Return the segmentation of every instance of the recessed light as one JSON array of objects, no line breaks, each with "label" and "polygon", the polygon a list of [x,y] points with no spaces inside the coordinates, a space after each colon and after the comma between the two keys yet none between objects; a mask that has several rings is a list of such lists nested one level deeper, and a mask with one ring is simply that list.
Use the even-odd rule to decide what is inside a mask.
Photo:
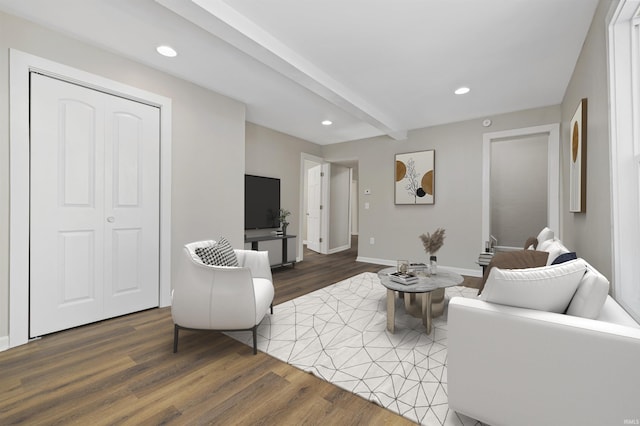
[{"label": "recessed light", "polygon": [[325,126],[329,126],[333,124],[332,121],[328,120],[323,120],[321,124]]},{"label": "recessed light", "polygon": [[470,91],[470,88],[466,87],[461,87],[457,89],[453,92],[457,95],[461,95],[466,94]]},{"label": "recessed light", "polygon": [[158,46],[156,50],[160,54],[167,57],[173,57],[177,56],[177,52],[172,47],[165,45],[161,45],[163,46]]}]

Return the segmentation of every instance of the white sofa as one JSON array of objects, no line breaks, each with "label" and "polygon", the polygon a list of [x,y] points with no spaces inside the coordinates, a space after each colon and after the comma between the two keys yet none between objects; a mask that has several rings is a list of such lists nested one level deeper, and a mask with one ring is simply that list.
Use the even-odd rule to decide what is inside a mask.
[{"label": "white sofa", "polygon": [[[640,326],[607,294],[593,319],[560,313],[495,303],[487,300],[455,297],[448,304],[448,358],[447,365],[449,407],[455,411],[491,425],[611,425],[640,424]],[[545,271],[553,267],[536,268]],[[576,299],[576,305],[585,303]],[[575,296],[582,290],[578,287]]]}]

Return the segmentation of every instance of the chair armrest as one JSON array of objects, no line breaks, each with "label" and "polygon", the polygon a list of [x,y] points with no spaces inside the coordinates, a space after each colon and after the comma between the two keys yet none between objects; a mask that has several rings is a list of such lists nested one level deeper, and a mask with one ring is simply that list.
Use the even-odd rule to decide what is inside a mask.
[{"label": "chair armrest", "polygon": [[247,267],[251,270],[252,278],[262,278],[267,279],[272,282],[273,280],[267,251],[257,251],[251,250],[235,249],[235,251],[240,267]]},{"label": "chair armrest", "polygon": [[640,381],[640,329],[589,319],[499,305],[474,299],[452,298],[448,310],[448,352],[447,367],[449,406],[454,410],[490,424],[575,424],[588,425],[619,424],[628,418],[640,418],[640,389],[638,385]]}]

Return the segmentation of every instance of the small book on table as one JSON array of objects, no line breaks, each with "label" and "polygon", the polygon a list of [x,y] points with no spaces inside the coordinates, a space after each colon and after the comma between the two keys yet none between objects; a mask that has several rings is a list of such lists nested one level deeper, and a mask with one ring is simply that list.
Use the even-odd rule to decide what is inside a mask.
[{"label": "small book on table", "polygon": [[394,272],[389,274],[390,279],[395,282],[397,282],[403,284],[413,284],[419,282],[418,277],[404,273],[398,272]]}]

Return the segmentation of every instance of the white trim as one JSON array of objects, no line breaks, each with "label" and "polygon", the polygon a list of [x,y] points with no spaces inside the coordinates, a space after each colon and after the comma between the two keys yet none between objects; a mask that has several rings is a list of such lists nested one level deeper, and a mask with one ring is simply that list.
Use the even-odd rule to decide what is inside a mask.
[{"label": "white trim", "polygon": [[0,352],[4,351],[8,349],[9,349],[9,337],[7,336],[4,336],[0,337]]},{"label": "white trim", "polygon": [[329,254],[329,239],[330,217],[331,202],[330,198],[331,190],[331,163],[325,163],[327,162],[321,164],[321,200],[320,223],[320,242],[319,249],[321,254]]},{"label": "white trim", "polygon": [[348,203],[348,219],[347,234],[348,248],[351,248],[351,240],[353,221],[352,223],[353,215],[353,196],[354,198],[353,189],[353,168],[349,167],[349,178]]},{"label": "white trim", "polygon": [[324,158],[302,152],[300,156],[300,177],[299,200],[299,211],[301,216],[299,222],[299,227],[298,234],[301,238],[298,238],[298,261],[302,261],[304,257],[303,243],[305,245],[307,240],[303,241],[302,236],[306,236],[306,233],[304,229],[304,225],[306,222],[302,217],[305,213],[307,208],[304,195],[307,184],[307,171],[305,167],[305,161],[309,161],[321,164],[324,162]]},{"label": "white trim", "polygon": [[558,235],[562,235],[560,227],[560,149],[559,123],[550,124],[483,134],[483,138],[482,201],[482,239],[479,246],[481,253],[485,247],[485,241],[489,241],[490,229],[490,163],[491,143],[500,140],[546,134],[548,138],[548,186],[547,193],[548,201],[547,226],[555,231]]},{"label": "white trim", "polygon": [[10,48],[9,56],[10,134],[10,199],[9,280],[9,347],[14,347],[28,342],[28,313],[29,301],[28,294],[29,270],[29,73],[33,71],[98,90],[159,107],[160,111],[161,162],[160,167],[160,307],[170,306],[171,277],[171,99],[136,88],[99,76]]},{"label": "white trim", "polygon": [[327,254],[332,254],[347,250],[348,250],[351,248],[350,243],[349,245],[345,245],[338,247],[334,247],[336,248],[329,249]]},{"label": "white trim", "polygon": [[397,264],[397,260],[391,260],[383,259],[358,256],[356,259],[357,262],[369,263],[374,264],[388,266],[396,266]]},{"label": "white trim", "polygon": [[637,261],[640,233],[640,181],[640,123],[637,116],[640,112],[640,82],[637,75],[640,70],[640,31],[638,27],[638,17],[633,18],[640,6],[640,0],[621,0],[615,9],[609,10],[607,35],[609,88],[610,100],[610,150],[612,229],[612,279],[614,294],[617,301],[635,320],[640,322],[640,266]]}]

